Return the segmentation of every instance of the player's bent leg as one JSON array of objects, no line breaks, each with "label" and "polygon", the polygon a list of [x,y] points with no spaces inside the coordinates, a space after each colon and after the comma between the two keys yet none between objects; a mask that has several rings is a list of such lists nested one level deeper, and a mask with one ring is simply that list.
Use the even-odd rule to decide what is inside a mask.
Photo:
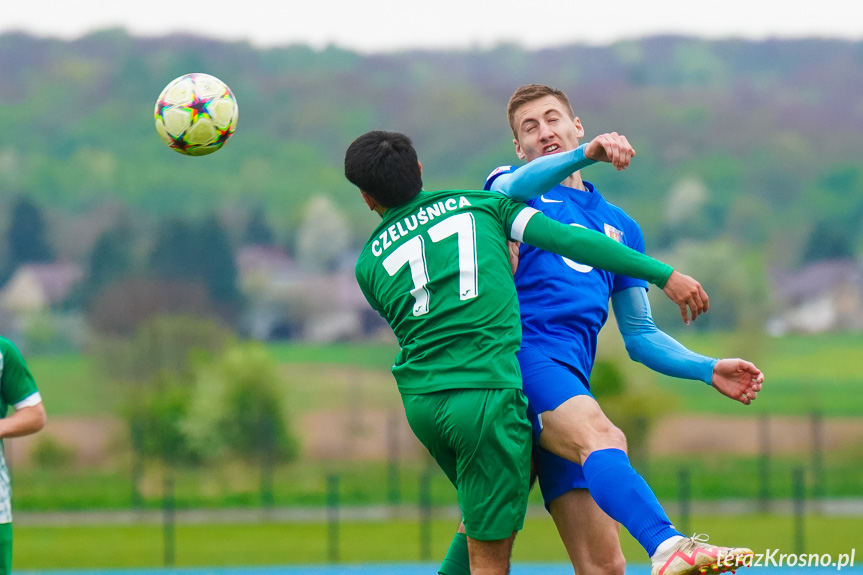
[{"label": "player's bent leg", "polygon": [[[563,457],[564,461],[584,459],[581,465],[585,483],[597,505],[610,517],[625,526],[632,536],[642,545],[649,556],[653,555],[659,546],[671,538],[682,536],[671,523],[655,495],[645,481],[632,467],[624,450],[616,447],[603,447],[609,439],[619,433],[618,442],[626,443],[622,433],[616,428],[611,429],[602,421],[607,419],[592,399],[585,396],[577,396],[560,405],[565,408],[558,414],[548,412],[543,414],[543,427],[540,439],[542,444],[570,457]],[[584,414],[587,420],[582,426],[559,416],[566,411],[573,417]],[[544,496],[548,502],[558,497],[564,491],[548,494],[544,491]],[[548,437],[543,444],[543,437],[547,432]],[[567,437],[575,439],[567,442]],[[549,453],[556,455],[548,448]]]},{"label": "player's bent leg", "polygon": [[552,410],[541,413],[542,429],[540,436],[540,445],[549,451],[576,463],[582,464],[593,451],[612,448],[626,451],[626,436],[608,419],[595,399],[588,395],[577,395],[568,399]]},{"label": "player's bent leg", "polygon": [[603,575],[624,575],[626,562],[620,546],[619,537],[620,525],[598,507],[587,489],[573,489],[550,502],[548,507],[574,568],[575,573]]},{"label": "player's bent leg", "polygon": [[467,537],[470,560],[470,575],[507,575],[510,571],[511,552],[516,532],[506,539],[487,541]]}]

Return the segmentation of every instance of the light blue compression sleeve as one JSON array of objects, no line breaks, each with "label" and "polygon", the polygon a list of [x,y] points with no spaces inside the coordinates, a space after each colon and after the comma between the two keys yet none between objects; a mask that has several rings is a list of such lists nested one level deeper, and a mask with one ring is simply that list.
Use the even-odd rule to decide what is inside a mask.
[{"label": "light blue compression sleeve", "polygon": [[718,359],[707,357],[691,351],[655,326],[652,316],[646,290],[642,287],[634,286],[614,293],[611,297],[614,313],[628,353],[631,359],[641,363],[653,370],[666,375],[680,378],[698,380],[711,384],[713,371]]},{"label": "light blue compression sleeve", "polygon": [[493,182],[490,189],[501,193],[514,200],[523,202],[549,191],[576,171],[596,163],[596,161],[586,158],[585,151],[587,144],[583,144],[574,150],[540,157],[519,167],[515,171],[499,175]]}]

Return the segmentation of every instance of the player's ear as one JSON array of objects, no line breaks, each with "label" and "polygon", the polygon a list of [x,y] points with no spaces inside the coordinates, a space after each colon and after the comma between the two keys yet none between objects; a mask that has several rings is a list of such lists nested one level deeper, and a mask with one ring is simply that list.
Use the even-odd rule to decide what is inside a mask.
[{"label": "player's ear", "polygon": [[420,175],[422,175],[423,167],[422,169],[422,164],[419,160],[418,162],[419,170],[420,171]]},{"label": "player's ear", "polygon": [[523,160],[527,157],[526,156],[523,152],[519,144],[518,140],[514,139],[513,138],[513,143],[515,147],[515,151],[518,158]]},{"label": "player's ear", "polygon": [[584,129],[578,117],[574,117],[573,119],[573,123],[577,131],[577,138],[580,139],[584,137]]},{"label": "player's ear", "polygon": [[371,211],[374,211],[377,206],[377,204],[375,200],[365,192],[361,190],[361,195],[363,199]]}]

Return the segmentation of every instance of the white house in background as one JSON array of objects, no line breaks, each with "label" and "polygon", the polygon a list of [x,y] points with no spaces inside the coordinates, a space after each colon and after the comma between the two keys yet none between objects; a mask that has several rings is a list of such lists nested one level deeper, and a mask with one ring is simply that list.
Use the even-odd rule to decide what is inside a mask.
[{"label": "white house in background", "polygon": [[67,262],[56,262],[52,263],[37,263],[20,265],[0,292],[0,305],[10,312],[19,313],[45,311],[56,305],[63,303],[69,295],[72,289],[83,277],[83,271],[78,264]]},{"label": "white house in background", "polygon": [[261,340],[295,337],[301,329],[300,317],[294,317],[295,311],[301,304],[309,277],[291,257],[281,247],[273,245],[247,245],[239,248],[235,255],[240,289],[247,301],[243,321],[245,329],[253,338]]},{"label": "white house in background", "polygon": [[817,262],[795,271],[773,270],[769,272],[776,312],[769,320],[767,326],[768,333],[775,335],[790,333],[813,333],[833,331],[850,331],[863,330],[863,264],[851,259],[837,259]]},{"label": "white house in background", "polygon": [[329,274],[318,275],[307,272],[279,246],[250,245],[241,247],[236,254],[240,288],[247,300],[244,325],[248,334],[259,340],[284,339],[300,339],[312,341],[329,341],[353,339],[375,331],[386,324],[367,304],[356,282],[352,269]]}]

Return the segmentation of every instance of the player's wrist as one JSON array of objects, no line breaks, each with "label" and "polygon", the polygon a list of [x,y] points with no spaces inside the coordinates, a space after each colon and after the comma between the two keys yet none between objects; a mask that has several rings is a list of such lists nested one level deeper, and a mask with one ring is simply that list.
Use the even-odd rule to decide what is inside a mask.
[{"label": "player's wrist", "polygon": [[574,151],[574,154],[580,154],[580,159],[582,167],[604,161],[607,157],[604,150],[600,144],[592,141],[581,145]]},{"label": "player's wrist", "polygon": [[706,364],[709,368],[709,370],[705,370],[705,375],[700,379],[712,387],[716,388],[716,382],[720,374],[718,374],[716,370],[720,360],[717,358],[712,358],[706,357]]}]

